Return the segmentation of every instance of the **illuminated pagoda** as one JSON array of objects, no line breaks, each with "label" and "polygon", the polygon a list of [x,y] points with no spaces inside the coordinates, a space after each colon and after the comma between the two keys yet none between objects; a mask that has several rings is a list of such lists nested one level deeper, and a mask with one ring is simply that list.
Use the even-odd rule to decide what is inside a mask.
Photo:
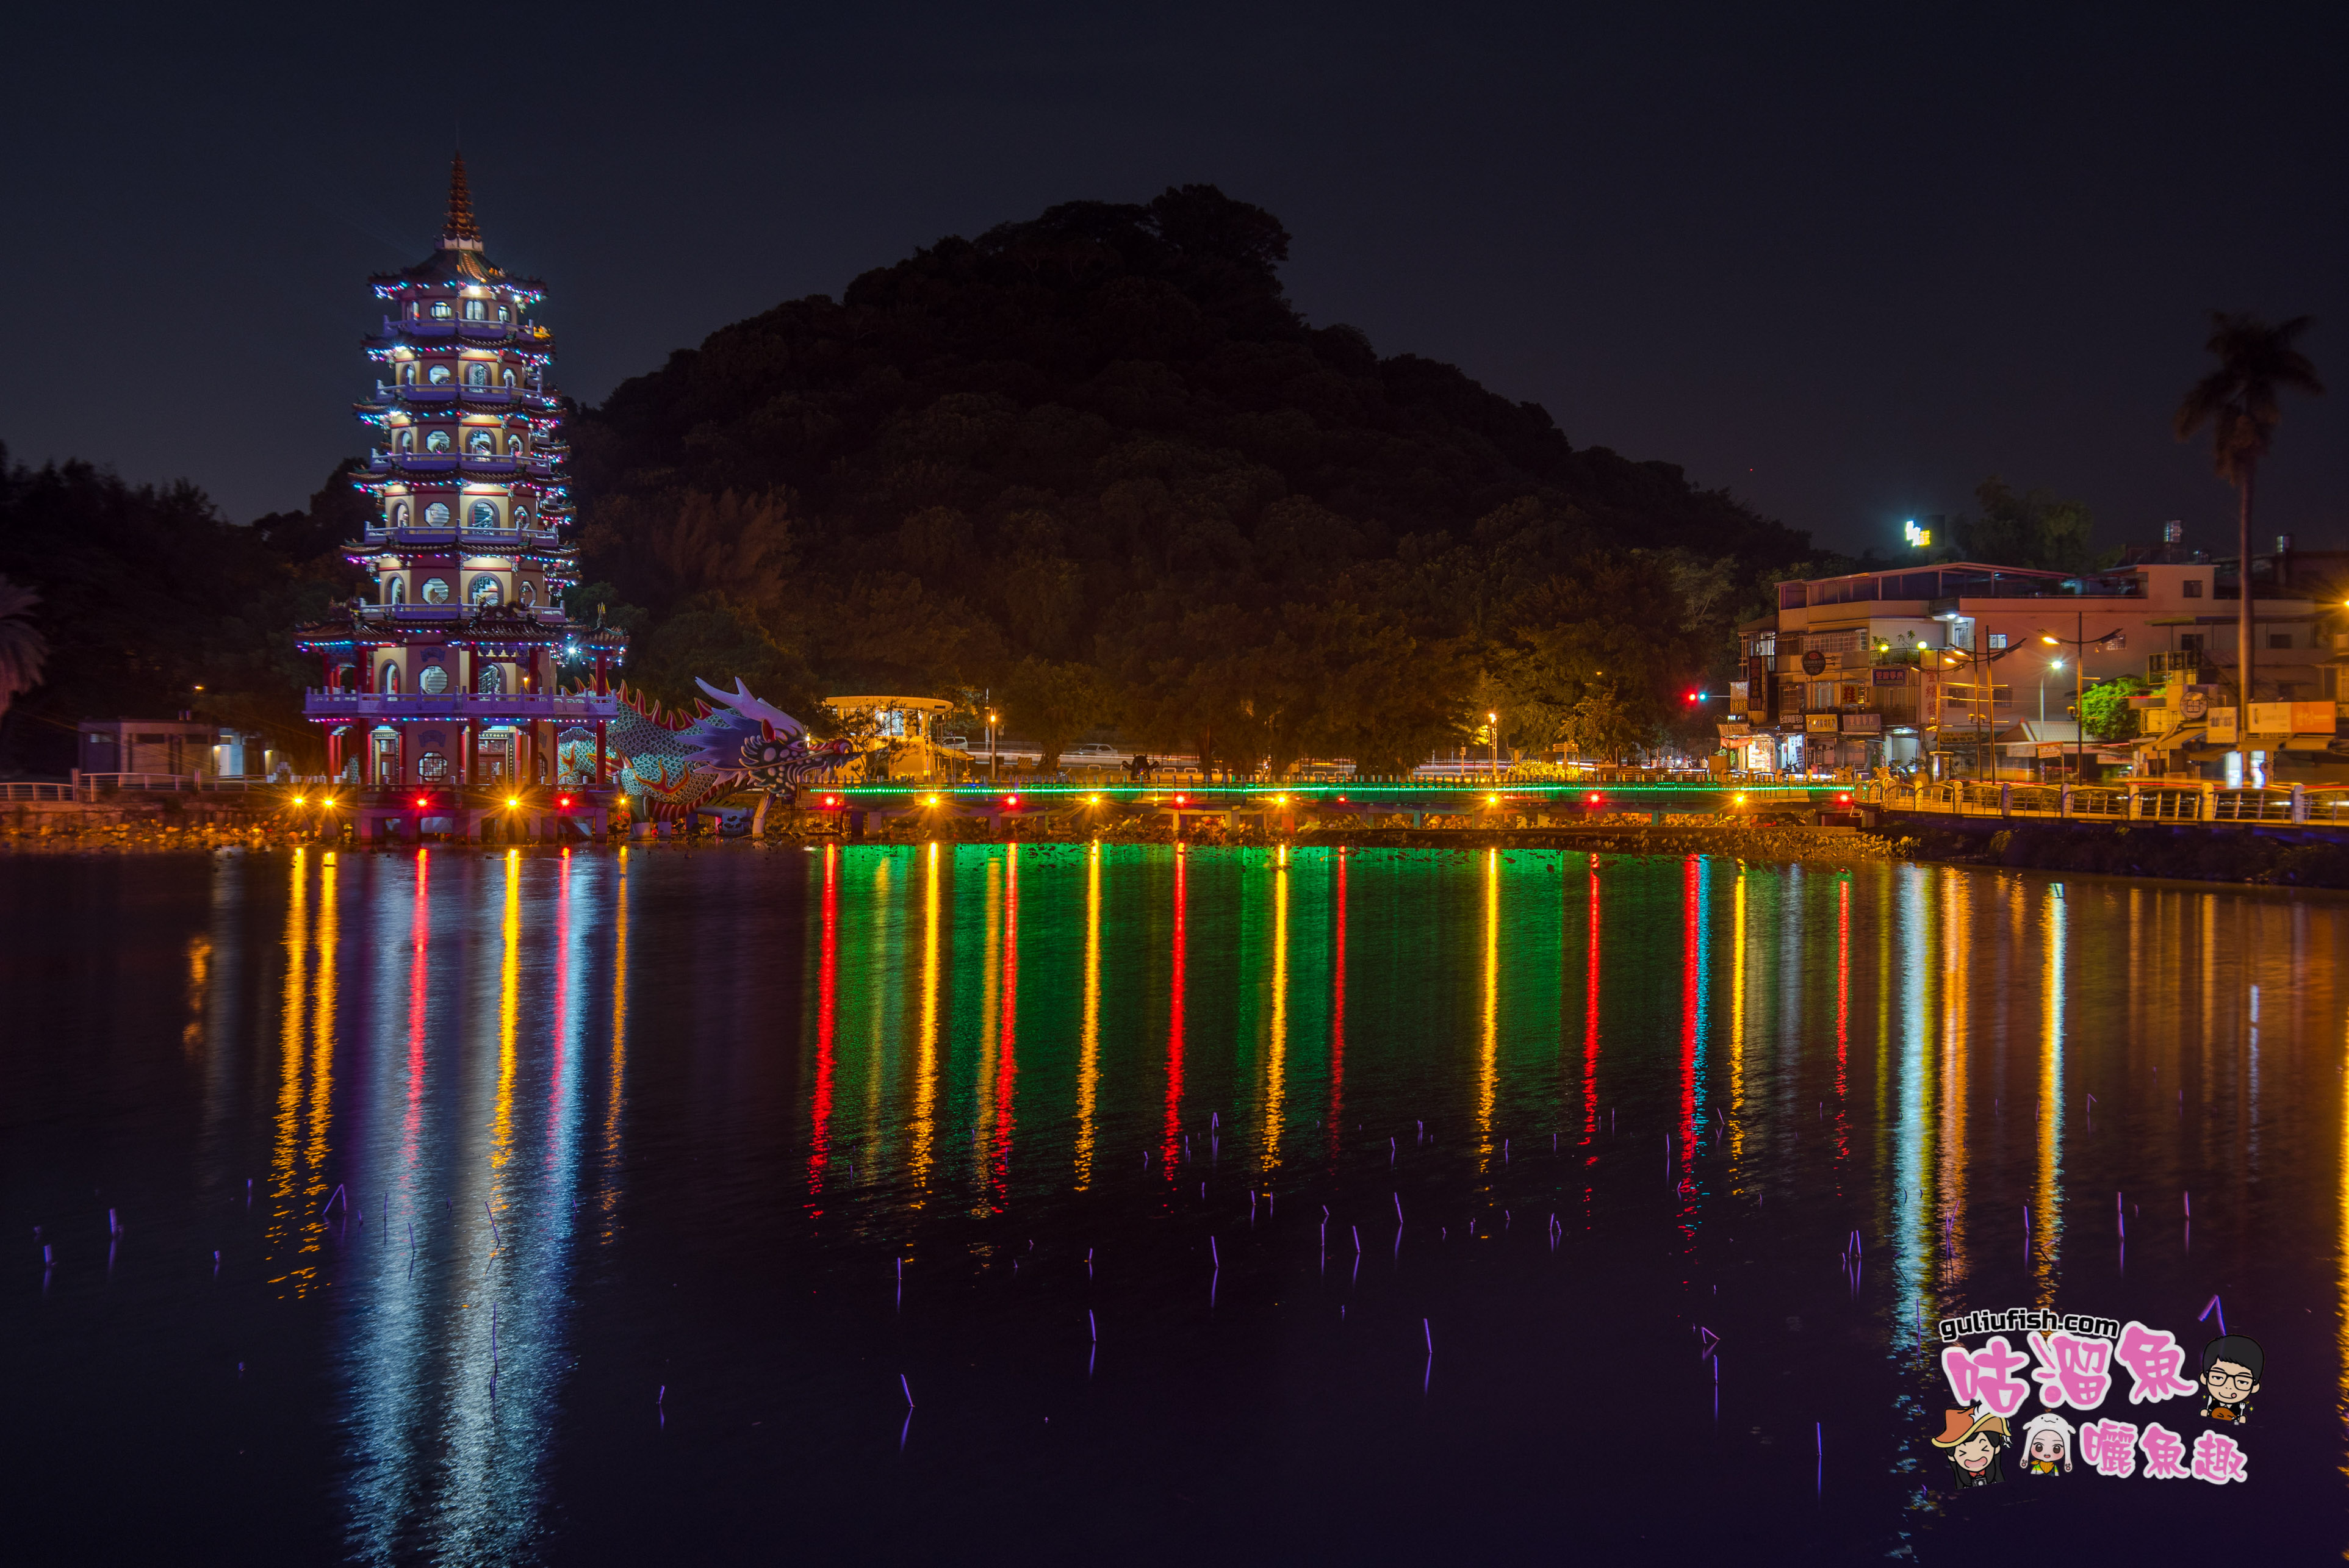
[{"label": "illuminated pagoda", "polygon": [[[577,581],[577,552],[560,540],[570,516],[558,396],[544,382],[554,338],[533,316],[544,294],[537,281],[509,276],[486,258],[460,155],[454,162],[446,226],[433,255],[416,266],[370,281],[391,312],[365,346],[379,370],[374,397],[356,410],[382,438],[353,481],[377,506],[363,537],[347,545],[347,558],[371,576],[375,594],[297,630],[297,646],[320,657],[326,684],[305,698],[305,715],[326,729],[329,778],[358,789],[349,799],[364,834],[435,827],[469,836],[527,792],[533,807],[601,823],[611,770],[605,727],[617,708],[609,676],[626,651],[619,630],[574,625],[561,604],[562,591]],[[558,687],[564,663],[592,665],[592,686],[565,695]]]}]

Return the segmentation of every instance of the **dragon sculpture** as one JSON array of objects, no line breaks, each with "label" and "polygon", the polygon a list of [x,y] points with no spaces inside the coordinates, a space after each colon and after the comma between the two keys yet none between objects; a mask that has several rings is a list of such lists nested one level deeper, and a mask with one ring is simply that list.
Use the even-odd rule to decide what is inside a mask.
[{"label": "dragon sculpture", "polygon": [[621,758],[620,784],[628,795],[643,797],[653,819],[679,819],[712,799],[747,788],[762,791],[769,802],[795,800],[798,788],[812,776],[845,763],[855,750],[852,740],[813,742],[800,721],[750,695],[739,677],[731,693],[698,679],[695,684],[716,703],[697,701],[698,716],[689,718],[619,686],[620,710],[607,730],[607,743]]}]

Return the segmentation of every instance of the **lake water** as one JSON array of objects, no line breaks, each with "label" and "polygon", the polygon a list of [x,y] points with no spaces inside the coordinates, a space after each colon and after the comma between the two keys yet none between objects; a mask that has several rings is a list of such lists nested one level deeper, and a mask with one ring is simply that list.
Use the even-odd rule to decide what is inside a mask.
[{"label": "lake water", "polygon": [[[1570,853],[731,845],[714,849],[16,858],[0,861],[7,1027],[0,1061],[11,1541],[27,1556],[303,1562],[739,1561],[818,1553],[851,1560],[1373,1561],[1762,1552],[1762,1560],[1956,1562],[2135,1547],[2314,1563],[2349,1545],[2349,1128],[2342,900],[1864,861],[1847,868]],[[2173,1332],[2195,1372],[2221,1315],[2266,1356],[2241,1485],[2073,1472],[1955,1493],[1936,1436],[1951,1397],[1930,1326],[1957,1313],[2025,1305]],[[2135,1407],[2120,1372],[2095,1418],[2206,1432],[2197,1398]]]}]

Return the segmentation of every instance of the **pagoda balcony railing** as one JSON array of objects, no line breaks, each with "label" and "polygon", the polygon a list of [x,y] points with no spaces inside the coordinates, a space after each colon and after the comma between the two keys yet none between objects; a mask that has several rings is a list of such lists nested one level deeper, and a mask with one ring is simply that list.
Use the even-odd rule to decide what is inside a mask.
[{"label": "pagoda balcony railing", "polygon": [[460,402],[478,405],[485,407],[506,408],[519,405],[551,410],[558,404],[554,396],[537,388],[515,386],[445,383],[376,382],[375,396],[383,402],[395,399],[409,405],[439,407]]},{"label": "pagoda balcony railing", "polygon": [[492,554],[512,554],[519,548],[564,549],[555,529],[482,530],[411,525],[401,529],[369,528],[357,544],[370,553],[441,547],[463,547]]},{"label": "pagoda balcony railing", "polygon": [[620,712],[616,695],[523,693],[488,694],[454,692],[440,694],[329,691],[313,687],[304,694],[305,717],[318,721],[382,718],[412,721],[429,719],[480,722],[515,719],[611,719]]},{"label": "pagoda balcony railing", "polygon": [[[455,603],[439,604],[404,603],[393,604],[360,603],[355,612],[363,620],[371,624],[411,622],[437,626],[471,618],[479,607]],[[554,605],[524,606],[504,606],[505,618],[522,631],[535,628],[564,628],[568,623],[564,612]]]},{"label": "pagoda balcony railing", "polygon": [[381,317],[384,336],[405,335],[420,337],[460,336],[471,339],[501,340],[513,336],[537,341],[537,327],[529,321],[502,321],[476,320],[461,317]]},{"label": "pagoda balcony railing", "polygon": [[370,452],[368,469],[370,473],[437,474],[459,472],[487,477],[521,476],[537,479],[554,479],[559,459],[533,454],[483,455],[447,453],[420,453],[377,449]]}]

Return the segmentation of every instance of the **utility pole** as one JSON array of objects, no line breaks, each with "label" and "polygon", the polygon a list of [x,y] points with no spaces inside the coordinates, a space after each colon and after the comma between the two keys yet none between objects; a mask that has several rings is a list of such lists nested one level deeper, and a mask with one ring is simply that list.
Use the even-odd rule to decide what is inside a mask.
[{"label": "utility pole", "polygon": [[2123,634],[2124,628],[2117,628],[2095,640],[2085,639],[2085,612],[2075,610],[2075,638],[2063,639],[2043,630],[2039,638],[2045,645],[2071,647],[2075,662],[2075,697],[2074,707],[2075,735],[2073,749],[2072,774],[2075,780],[2081,777],[2085,763],[2085,685],[2084,664],[2085,648],[2092,643],[2102,646]]}]

